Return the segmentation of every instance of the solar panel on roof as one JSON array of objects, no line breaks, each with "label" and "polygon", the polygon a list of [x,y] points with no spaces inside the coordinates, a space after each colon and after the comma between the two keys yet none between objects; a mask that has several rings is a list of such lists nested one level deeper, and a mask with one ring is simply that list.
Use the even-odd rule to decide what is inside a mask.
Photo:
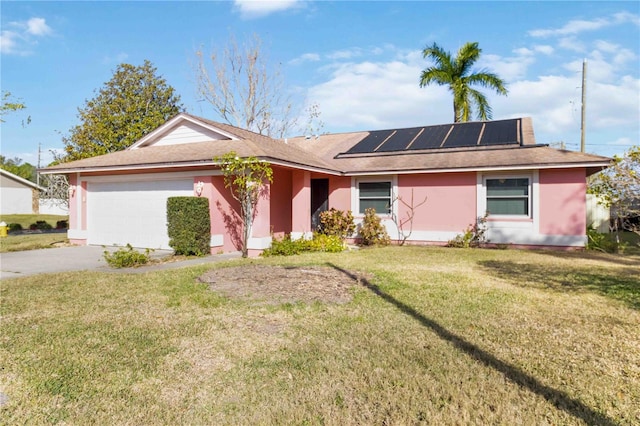
[{"label": "solar panel on roof", "polygon": [[412,141],[422,128],[412,128],[408,129],[400,129],[387,140],[383,145],[378,148],[377,152],[381,152],[400,151],[405,150],[411,141]]},{"label": "solar panel on roof", "polygon": [[439,148],[452,125],[437,125],[426,127],[424,129],[409,148],[411,150],[432,149]]},{"label": "solar panel on roof", "polygon": [[381,130],[369,132],[367,136],[344,154],[369,154],[379,152],[390,152],[423,150],[443,148],[460,148],[509,144],[520,144],[519,129],[520,118],[497,121],[460,123],[403,129],[391,130]]},{"label": "solar panel on roof", "polygon": [[474,122],[472,123],[466,123],[455,125],[444,144],[443,148],[464,147],[476,146],[484,123],[478,122]]},{"label": "solar panel on roof", "polygon": [[355,145],[347,152],[348,154],[357,153],[370,153],[375,152],[375,150],[394,130],[380,130],[371,132],[365,138]]},{"label": "solar panel on roof", "polygon": [[481,145],[488,145],[507,144],[518,143],[518,139],[517,130],[518,132],[517,120],[502,120],[504,121],[487,122],[481,141]]}]

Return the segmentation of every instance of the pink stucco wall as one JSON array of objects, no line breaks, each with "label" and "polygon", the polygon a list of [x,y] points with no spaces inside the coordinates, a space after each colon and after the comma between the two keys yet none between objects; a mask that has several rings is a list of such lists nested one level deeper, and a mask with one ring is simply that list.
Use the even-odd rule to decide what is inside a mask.
[{"label": "pink stucco wall", "polygon": [[[69,194],[69,229],[78,230],[78,231],[87,229],[86,220],[86,202],[81,201],[86,198],[86,182],[83,190],[83,186],[79,184],[76,173],[68,176],[70,185],[75,185],[76,189],[73,195]],[[71,238],[69,243],[77,245],[85,245],[87,240],[85,239],[77,239]],[[81,218],[78,213],[78,206],[81,207],[80,212]]]},{"label": "pink stucco wall", "polygon": [[292,173],[292,188],[291,193],[292,197],[291,206],[292,210],[291,221],[292,221],[291,230],[293,232],[303,233],[310,232],[311,228],[310,223],[310,201],[311,197],[310,186],[310,173],[306,171],[294,170]]},{"label": "pink stucco wall", "polygon": [[81,230],[87,230],[87,217],[88,219],[87,212],[87,182],[83,181],[80,185],[77,186],[77,194],[78,200],[81,204],[81,209],[82,221]]},{"label": "pink stucco wall", "polygon": [[257,201],[255,218],[252,227],[251,237],[258,238],[265,237],[269,237],[271,233],[271,211],[270,206],[271,188],[271,184],[265,184],[263,195]]},{"label": "pink stucco wall", "polygon": [[224,180],[222,176],[213,176],[211,180],[210,217],[211,215],[211,235],[223,235],[224,243],[222,247],[223,251],[227,252],[240,250],[242,246],[242,222],[239,212],[239,204],[232,196],[230,191],[224,186]]},{"label": "pink stucco wall", "polygon": [[329,208],[333,208],[344,211],[353,210],[351,204],[351,178],[347,177],[331,176],[329,179]]},{"label": "pink stucco wall", "polygon": [[76,185],[76,190],[73,195],[69,194],[69,229],[78,229],[79,220],[77,212],[78,212],[77,206],[80,198],[79,194],[80,194],[79,188],[77,188],[77,177],[75,174],[69,176],[69,185]]},{"label": "pink stucco wall", "polygon": [[286,233],[290,233],[292,229],[292,171],[273,167],[273,182],[271,186],[270,214],[271,218],[271,229],[274,235],[281,236]]},{"label": "pink stucco wall", "polygon": [[[406,204],[411,204],[413,189],[413,203],[414,207],[413,230],[428,231],[460,231],[476,221],[476,173],[449,173],[443,174],[398,175],[398,194]],[[401,220],[405,219],[410,208],[402,203],[398,203],[398,215]],[[426,196],[426,202],[422,206],[415,207],[423,201]]]},{"label": "pink stucco wall", "polygon": [[584,235],[586,228],[586,172],[584,168],[576,169],[558,169],[540,170],[539,174],[540,210],[540,217],[539,228],[541,234],[550,235]]}]

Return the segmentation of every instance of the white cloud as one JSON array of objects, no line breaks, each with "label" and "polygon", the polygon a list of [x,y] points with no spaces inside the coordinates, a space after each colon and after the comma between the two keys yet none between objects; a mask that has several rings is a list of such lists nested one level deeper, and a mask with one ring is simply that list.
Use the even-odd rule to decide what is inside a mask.
[{"label": "white cloud", "polygon": [[523,47],[523,48],[514,49],[514,51],[513,52],[521,56],[529,56],[534,54],[534,51],[531,50],[527,48]]},{"label": "white cloud", "polygon": [[[626,76],[617,84],[601,82],[596,82],[587,87],[587,111],[590,125],[597,129],[602,128],[621,126],[635,126],[637,135],[639,130],[638,117],[640,114],[640,99],[637,95],[640,91],[640,79]],[[634,96],[630,94],[637,94]]]},{"label": "white cloud", "polygon": [[617,23],[626,23],[628,22],[633,24],[637,26],[640,26],[640,17],[639,15],[628,12],[624,11],[626,12],[620,12],[613,15],[614,21]]},{"label": "white cloud", "polygon": [[584,52],[586,49],[584,43],[578,40],[574,37],[564,37],[559,40],[558,45],[560,47],[567,50],[571,50],[577,52]]},{"label": "white cloud", "polygon": [[596,40],[594,44],[596,48],[597,49],[601,51],[609,53],[613,53],[620,49],[619,45],[602,40]]},{"label": "white cloud", "polygon": [[490,72],[494,73],[507,82],[510,82],[522,78],[526,75],[527,70],[530,65],[535,62],[533,52],[528,49],[517,49],[515,52],[517,56],[511,57],[500,57],[502,56],[488,54],[481,57],[478,63],[479,68],[485,68]]},{"label": "white cloud", "polygon": [[105,64],[111,64],[115,63],[119,64],[122,63],[127,60],[129,56],[128,54],[124,52],[120,52],[114,56],[105,56],[102,61]]},{"label": "white cloud", "polygon": [[633,142],[630,138],[626,137],[621,137],[611,142],[611,145],[616,145],[629,146],[633,144]]},{"label": "white cloud", "polygon": [[35,17],[28,20],[26,24],[27,28],[27,32],[33,35],[40,36],[47,35],[52,33],[52,29],[47,25],[44,18]]},{"label": "white cloud", "polygon": [[0,36],[0,53],[5,54],[28,55],[32,53],[31,47],[37,43],[37,39],[46,36],[53,34],[53,30],[47,25],[45,18],[33,17],[26,21],[17,21],[11,22],[7,25],[12,30],[3,30]]},{"label": "white cloud", "polygon": [[637,59],[637,55],[632,51],[617,44],[612,43],[602,40],[596,40],[594,43],[597,52],[603,52],[607,54],[611,54],[613,63],[617,65],[623,65],[636,59]]},{"label": "white cloud", "polygon": [[546,55],[550,55],[554,53],[555,49],[551,46],[547,45],[538,45],[534,46],[534,48],[535,51]]},{"label": "white cloud", "polygon": [[283,11],[289,9],[299,8],[303,2],[298,0],[234,0],[234,6],[240,13],[242,17],[248,19],[264,17],[272,13]]},{"label": "white cloud", "polygon": [[288,63],[292,65],[298,65],[302,63],[309,62],[316,62],[320,60],[320,55],[316,53],[306,53],[302,55],[289,61]]},{"label": "white cloud", "polygon": [[19,41],[20,35],[12,31],[2,31],[0,34],[0,52],[3,54],[8,54],[15,53]]},{"label": "white cloud", "polygon": [[529,35],[536,37],[565,36],[578,34],[585,31],[591,31],[599,29],[606,26],[611,25],[610,21],[604,18],[599,18],[591,21],[583,20],[574,20],[570,21],[561,28],[553,29],[537,29],[529,31]]},{"label": "white cloud", "polygon": [[363,52],[361,48],[352,48],[350,49],[346,49],[332,52],[326,55],[328,59],[336,60],[343,59],[350,59],[355,57],[362,56]]},{"label": "white cloud", "polygon": [[377,129],[404,126],[415,126],[421,124],[450,122],[452,117],[451,107],[444,110],[440,105],[450,102],[446,88],[436,86],[420,89],[418,83],[420,67],[396,60],[389,62],[368,62],[343,64],[334,71],[329,80],[310,89],[307,97],[322,106],[322,120],[333,128],[348,130]]}]

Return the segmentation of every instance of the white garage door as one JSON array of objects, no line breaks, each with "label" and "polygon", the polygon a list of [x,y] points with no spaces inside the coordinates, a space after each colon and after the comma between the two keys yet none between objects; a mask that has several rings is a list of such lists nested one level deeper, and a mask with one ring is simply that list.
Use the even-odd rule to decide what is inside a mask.
[{"label": "white garage door", "polygon": [[95,183],[89,181],[87,189],[87,214],[88,244],[95,245],[124,245],[128,243],[135,247],[161,249],[169,249],[166,221],[166,203],[168,197],[177,196],[193,196],[193,179],[182,180],[172,180]]}]

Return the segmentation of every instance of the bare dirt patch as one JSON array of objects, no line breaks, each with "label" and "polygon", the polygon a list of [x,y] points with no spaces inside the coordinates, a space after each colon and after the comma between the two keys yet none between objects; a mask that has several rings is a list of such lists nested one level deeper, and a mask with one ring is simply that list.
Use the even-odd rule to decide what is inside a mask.
[{"label": "bare dirt patch", "polygon": [[246,265],[212,270],[199,277],[199,281],[209,284],[211,289],[228,297],[259,301],[265,303],[294,303],[298,302],[309,303],[315,302],[332,303],[348,303],[352,298],[351,288],[359,284],[359,280],[333,268],[312,266],[304,267],[289,267],[262,265]]}]

